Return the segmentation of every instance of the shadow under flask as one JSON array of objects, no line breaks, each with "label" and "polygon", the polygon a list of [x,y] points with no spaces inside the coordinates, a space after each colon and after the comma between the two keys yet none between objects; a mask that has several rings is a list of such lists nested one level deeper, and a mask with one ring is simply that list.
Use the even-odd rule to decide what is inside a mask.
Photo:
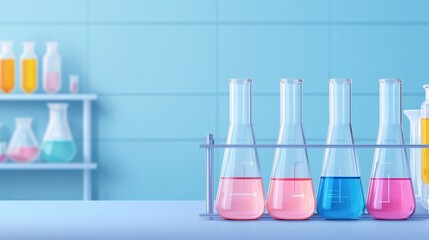
[{"label": "shadow under flask", "polygon": [[[224,155],[216,202],[216,209],[220,216],[226,219],[245,220],[257,219],[263,214],[265,207],[263,184],[261,176],[256,148],[225,148]],[[251,88],[252,80],[248,79],[232,79],[230,82],[230,122],[227,140],[226,144],[255,144],[251,116]]]},{"label": "shadow under flask", "polygon": [[16,162],[24,163],[25,162],[31,162],[35,160],[39,155],[39,145],[33,131],[31,127],[32,118],[15,118],[16,127],[12,136],[7,150],[7,154],[8,158]]},{"label": "shadow under flask", "polygon": [[44,137],[42,145],[41,155],[44,160],[50,162],[67,162],[72,161],[76,154],[76,148],[74,140],[69,127],[67,116],[67,112],[68,104],[52,103],[48,104],[50,114],[48,126],[46,131]]},{"label": "shadow under flask", "polygon": [[[317,200],[317,212],[323,217],[327,219],[357,219],[362,216],[365,206],[364,196],[361,181],[357,156],[354,148],[326,148],[324,158],[322,171]],[[354,141],[351,123],[351,79],[331,79],[329,82],[329,126],[326,144],[334,144],[353,145]]]},{"label": "shadow under flask", "polygon": [[[274,218],[279,219],[302,220],[311,217],[314,213],[316,207],[313,184],[309,168],[307,152],[305,148],[276,148],[267,202],[267,208],[270,215]],[[300,79],[282,79],[280,82],[280,129],[278,137],[277,144],[305,144],[304,133],[302,123],[302,85],[303,81]]]},{"label": "shadow under flask", "polygon": [[[407,219],[415,212],[415,200],[411,178],[409,164],[405,148],[376,148],[375,151],[368,195],[367,206],[368,213],[375,219]],[[402,126],[402,80],[398,79],[380,79],[380,121],[377,141],[377,145],[404,145],[404,138]]]}]

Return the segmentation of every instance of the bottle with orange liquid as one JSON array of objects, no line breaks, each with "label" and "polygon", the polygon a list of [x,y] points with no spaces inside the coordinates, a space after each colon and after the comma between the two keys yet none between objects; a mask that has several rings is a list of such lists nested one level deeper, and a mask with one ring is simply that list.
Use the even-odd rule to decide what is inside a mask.
[{"label": "bottle with orange liquid", "polygon": [[0,44],[1,48],[0,57],[0,88],[2,92],[7,94],[11,92],[14,88],[15,82],[15,57],[12,50],[13,44],[13,42],[1,42]]},{"label": "bottle with orange liquid", "polygon": [[24,42],[23,44],[23,48],[24,50],[21,56],[21,87],[23,92],[29,94],[29,93],[33,93],[37,88],[38,83],[37,74],[37,57],[34,51],[34,42]]},{"label": "bottle with orange liquid", "polygon": [[[426,84],[422,86],[425,90],[425,96],[426,94],[425,101],[422,103],[421,108],[421,120],[420,118],[421,124],[420,128],[421,130],[421,144],[429,144],[429,84]],[[427,184],[429,184],[429,149],[427,148],[422,148],[421,151],[421,173],[422,181]]]},{"label": "bottle with orange liquid", "polygon": [[[277,148],[275,154],[273,167],[268,195],[267,206],[268,211],[273,218],[289,220],[302,220],[307,219],[314,214],[316,207],[313,185],[308,162],[307,152],[305,148]],[[278,137],[277,144],[305,144],[304,133],[302,123],[302,79],[282,79],[280,83],[280,129]]]}]

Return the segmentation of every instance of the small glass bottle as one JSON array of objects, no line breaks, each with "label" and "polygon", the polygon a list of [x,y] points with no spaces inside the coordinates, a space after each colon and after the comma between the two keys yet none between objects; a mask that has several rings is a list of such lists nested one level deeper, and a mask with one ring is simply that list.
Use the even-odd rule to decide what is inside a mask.
[{"label": "small glass bottle", "polygon": [[[363,214],[365,206],[364,196],[361,181],[357,156],[355,149],[351,147],[349,148],[326,148],[324,157],[323,166],[319,188],[317,202],[317,210],[320,215],[327,219],[357,219]],[[351,120],[351,79],[331,79],[329,82],[329,126],[326,144],[354,145],[354,141]]]},{"label": "small glass bottle", "polygon": [[58,52],[58,42],[47,42],[46,44],[47,50],[44,56],[43,61],[43,86],[44,90],[48,93],[57,93],[61,88],[61,58]]},{"label": "small glass bottle", "polygon": [[[311,217],[314,213],[316,206],[312,179],[308,162],[307,152],[305,148],[277,148],[275,154],[274,161],[269,190],[267,204],[268,211],[273,218],[279,219],[302,220]],[[278,137],[277,144],[305,144],[305,140],[302,122],[302,79],[282,79],[280,83],[280,129]]]},{"label": "small glass bottle", "polygon": [[[265,205],[263,185],[259,165],[256,148],[226,148],[224,154],[221,173],[216,202],[216,208],[219,215],[226,219],[247,220],[257,219],[262,215],[265,209]],[[251,116],[251,88],[252,80],[248,79],[232,79],[230,82],[230,122],[227,140],[226,144],[255,144]]]},{"label": "small glass bottle", "polygon": [[75,94],[77,94],[79,90],[79,76],[77,75],[70,75],[69,78],[69,89],[70,93]]},{"label": "small glass bottle", "polygon": [[12,136],[7,150],[7,154],[8,158],[16,162],[22,163],[34,161],[39,155],[39,145],[31,127],[32,118],[15,118],[16,126],[15,130]]},{"label": "small glass bottle", "polygon": [[43,139],[41,155],[44,160],[50,162],[67,162],[72,161],[76,154],[76,148],[74,140],[70,130],[68,122],[67,113],[68,104],[50,103],[48,105],[50,114],[49,115],[49,119],[48,126]]},{"label": "small glass bottle", "polygon": [[34,51],[34,47],[35,43],[33,42],[25,42],[24,41],[23,46],[24,51],[21,56],[21,87],[23,92],[26,93],[33,93],[37,88],[38,79],[37,78],[37,57]]},{"label": "small glass bottle", "polygon": [[13,42],[0,42],[0,46],[1,50],[0,55],[0,89],[6,94],[10,93],[14,88],[15,84],[15,57],[13,53]]},{"label": "small glass bottle", "polygon": [[[408,218],[414,213],[416,204],[410,174],[409,164],[405,148],[376,148],[375,151],[369,189],[366,207],[369,214],[376,219],[404,219]],[[402,126],[402,79],[380,79],[380,121],[377,141],[377,145],[404,145],[404,138]]]}]

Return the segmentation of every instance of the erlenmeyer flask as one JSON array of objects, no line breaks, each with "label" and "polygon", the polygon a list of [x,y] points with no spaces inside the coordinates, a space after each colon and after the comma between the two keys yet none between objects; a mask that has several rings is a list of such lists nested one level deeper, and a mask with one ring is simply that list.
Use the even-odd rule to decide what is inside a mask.
[{"label": "erlenmeyer flask", "polygon": [[19,162],[30,162],[34,160],[38,157],[39,153],[39,146],[36,138],[31,127],[32,118],[16,118],[15,120],[16,124],[16,128],[12,136],[7,150],[7,154],[8,158],[14,161]]},{"label": "erlenmeyer flask", "polygon": [[[267,204],[268,211],[273,218],[282,219],[293,219],[295,220],[306,219],[312,216],[315,210],[315,201],[313,185],[308,162],[307,152],[305,148],[277,148],[275,154],[274,161],[269,190]],[[280,129],[278,137],[277,144],[305,144],[304,134],[302,124],[302,79],[283,79],[280,83]]]},{"label": "erlenmeyer flask", "polygon": [[[409,166],[405,148],[376,148],[375,151],[371,177],[367,203],[367,209],[369,214],[376,219],[406,219],[412,215],[415,209],[415,201]],[[404,139],[402,125],[402,80],[398,79],[380,79],[380,121],[377,142],[378,145],[388,144],[399,145],[404,144]]]},{"label": "erlenmeyer flask", "polygon": [[[324,157],[323,166],[319,187],[317,203],[317,210],[320,215],[328,219],[357,219],[363,214],[365,206],[364,198],[358,164],[357,156],[354,148],[326,148]],[[329,82],[329,126],[326,144],[340,144],[353,145],[354,141],[351,124],[351,79],[331,79]]]},{"label": "erlenmeyer flask", "polygon": [[[257,152],[256,148],[226,148],[225,150],[217,196],[216,207],[217,211],[223,218],[230,219],[245,219],[249,220],[259,218],[263,213],[265,209],[265,205],[263,185],[259,167]],[[230,123],[227,140],[226,144],[255,144],[251,116],[251,88],[252,80],[248,79],[232,79],[230,82]]]},{"label": "erlenmeyer flask", "polygon": [[50,112],[50,116],[48,126],[44,136],[42,147],[42,158],[49,162],[67,162],[73,160],[76,154],[76,148],[69,126],[67,116],[67,112],[68,104],[59,104],[49,103],[48,105]]}]

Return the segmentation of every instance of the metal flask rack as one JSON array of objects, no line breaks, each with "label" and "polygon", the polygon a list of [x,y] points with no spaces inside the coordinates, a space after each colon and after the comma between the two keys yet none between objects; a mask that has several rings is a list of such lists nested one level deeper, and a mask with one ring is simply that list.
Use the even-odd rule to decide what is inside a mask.
[{"label": "metal flask rack", "polygon": [[[222,220],[222,217],[214,211],[214,160],[214,149],[217,148],[221,149],[230,148],[273,148],[271,149],[280,148],[336,148],[373,148],[371,149],[380,148],[429,148],[429,145],[412,145],[408,144],[400,145],[387,145],[365,144],[352,144],[354,145],[336,144],[329,145],[323,144],[253,144],[215,144],[213,134],[208,134],[205,143],[200,145],[201,148],[206,150],[206,200],[205,213],[201,213],[199,217],[209,220]],[[416,212],[410,218],[429,218],[429,213],[427,209],[425,213],[419,203],[416,206]],[[259,219],[271,220],[273,219],[269,214],[265,213]],[[310,218],[312,219],[323,218],[316,213]],[[372,218],[366,212],[361,218],[366,219]]]}]

